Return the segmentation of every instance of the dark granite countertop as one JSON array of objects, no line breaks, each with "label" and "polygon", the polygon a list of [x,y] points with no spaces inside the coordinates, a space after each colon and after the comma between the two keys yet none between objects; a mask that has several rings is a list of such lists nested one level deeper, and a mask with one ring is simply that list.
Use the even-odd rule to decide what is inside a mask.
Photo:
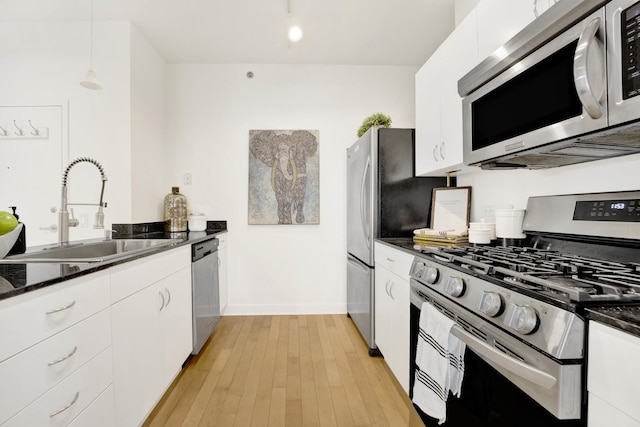
[{"label": "dark granite countertop", "polygon": [[163,246],[152,251],[126,258],[102,262],[65,264],[61,263],[40,263],[0,264],[0,300],[9,298],[99,271],[120,264],[128,262],[188,244],[196,243],[214,238],[218,234],[227,231],[226,221],[207,221],[207,230],[199,232],[188,232],[172,233],[164,232],[164,222],[137,224],[114,224],[114,240],[120,238],[133,239],[137,238],[146,239],[175,239],[176,243],[169,246]]},{"label": "dark granite countertop", "polygon": [[413,255],[418,255],[422,253],[420,250],[414,249],[415,245],[412,237],[397,237],[395,238],[380,238],[375,240],[380,242],[404,251],[409,253]]},{"label": "dark granite countertop", "polygon": [[589,320],[598,322],[610,326],[638,337],[640,337],[640,305],[635,305],[633,306],[616,306],[594,307],[586,309],[586,315]]}]

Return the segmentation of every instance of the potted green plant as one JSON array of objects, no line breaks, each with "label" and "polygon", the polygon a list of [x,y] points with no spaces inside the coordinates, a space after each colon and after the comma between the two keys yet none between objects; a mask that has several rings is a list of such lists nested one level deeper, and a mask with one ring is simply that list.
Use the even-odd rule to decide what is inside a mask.
[{"label": "potted green plant", "polygon": [[360,127],[358,131],[358,137],[361,137],[370,127],[374,126],[378,126],[387,128],[391,126],[392,121],[390,117],[381,113],[375,113],[365,119]]}]

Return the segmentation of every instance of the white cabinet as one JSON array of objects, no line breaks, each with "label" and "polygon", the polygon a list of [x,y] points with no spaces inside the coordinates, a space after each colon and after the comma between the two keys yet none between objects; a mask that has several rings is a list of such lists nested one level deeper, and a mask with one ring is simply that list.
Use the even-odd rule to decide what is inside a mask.
[{"label": "white cabinet", "polygon": [[588,427],[640,427],[640,407],[637,396],[637,386],[640,382],[640,369],[636,369],[640,358],[640,338],[605,325],[591,321],[589,325],[589,337],[587,387],[589,393],[588,410]]},{"label": "white cabinet", "polygon": [[218,254],[219,270],[219,285],[220,307],[220,313],[224,314],[228,301],[228,267],[227,263],[228,258],[227,239],[227,232],[217,234],[216,238],[219,240]]},{"label": "white cabinet", "polygon": [[[133,426],[141,424],[180,370],[182,365],[192,350],[191,291],[190,246],[186,246],[138,262],[127,264],[112,274],[112,290],[116,287],[119,291],[111,293],[124,297],[112,306],[114,384],[116,424],[120,426]],[[168,265],[173,272],[162,278],[158,277],[157,268]],[[129,288],[135,292],[127,296],[122,293]]]},{"label": "white cabinet", "polygon": [[407,394],[409,389],[410,311],[409,307],[410,301],[409,272],[413,257],[409,254],[381,243],[375,242],[375,340],[377,345],[384,357],[387,364]]},{"label": "white cabinet", "polygon": [[[0,351],[3,360],[0,364],[0,421],[1,426],[65,425],[72,419],[112,382],[110,349],[111,341],[111,324],[109,305],[109,278],[107,273],[101,272],[78,278],[56,286],[51,286],[0,302]],[[99,384],[89,384],[78,380],[82,377],[100,379]],[[53,417],[49,415],[73,400],[68,409]],[[104,358],[108,359],[108,370],[103,370]],[[76,392],[83,394],[74,399]]]},{"label": "white cabinet", "polygon": [[462,99],[458,94],[457,81],[478,63],[477,30],[478,26],[476,12],[474,8],[468,15],[442,44],[417,73],[416,80],[416,175],[431,176],[442,175],[447,172],[459,170],[463,166],[462,135]]},{"label": "white cabinet", "polygon": [[[480,62],[490,55],[535,19],[534,8],[535,0],[481,0],[477,7],[478,45],[478,57]],[[542,5],[542,0],[537,1]]]}]

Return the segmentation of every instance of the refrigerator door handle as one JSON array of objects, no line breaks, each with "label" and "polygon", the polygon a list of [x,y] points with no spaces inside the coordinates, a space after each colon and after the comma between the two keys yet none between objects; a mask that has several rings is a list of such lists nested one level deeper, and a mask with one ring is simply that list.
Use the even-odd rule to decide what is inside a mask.
[{"label": "refrigerator door handle", "polygon": [[359,262],[354,260],[355,259],[347,258],[348,262],[363,272],[368,273],[369,269],[364,266]]},{"label": "refrigerator door handle", "polygon": [[366,238],[365,240],[368,248],[372,247],[371,246],[371,237],[369,233],[370,225],[368,221],[367,214],[367,208],[365,200],[366,194],[366,183],[368,174],[370,174],[371,164],[371,158],[369,155],[367,158],[367,162],[364,169],[361,186],[360,195],[360,203],[361,225],[362,225],[364,234]]}]

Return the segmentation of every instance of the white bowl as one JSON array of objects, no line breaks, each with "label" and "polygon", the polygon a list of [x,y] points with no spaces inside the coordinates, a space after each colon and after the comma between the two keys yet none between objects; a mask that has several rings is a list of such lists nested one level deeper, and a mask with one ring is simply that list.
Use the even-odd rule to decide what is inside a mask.
[{"label": "white bowl", "polygon": [[468,233],[468,239],[470,243],[483,244],[489,244],[491,241],[491,230],[478,230],[470,229]]},{"label": "white bowl", "polygon": [[8,233],[0,236],[0,259],[4,258],[13,247],[15,243],[18,238],[23,227],[23,223],[19,223],[15,229]]}]

